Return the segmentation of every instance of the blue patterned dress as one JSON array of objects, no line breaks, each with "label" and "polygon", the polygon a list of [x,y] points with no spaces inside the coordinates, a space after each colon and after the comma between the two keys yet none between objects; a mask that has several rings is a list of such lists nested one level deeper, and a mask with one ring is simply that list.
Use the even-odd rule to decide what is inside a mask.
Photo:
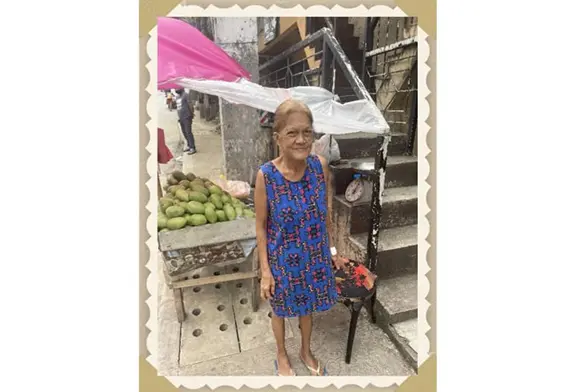
[{"label": "blue patterned dress", "polygon": [[307,158],[307,167],[301,180],[293,182],[286,179],[271,161],[261,166],[265,181],[268,207],[267,238],[268,261],[275,284],[274,294],[270,301],[274,313],[279,317],[305,316],[315,312],[328,310],[334,305],[337,299],[335,276],[332,266],[326,222],[327,214],[326,184],[321,163],[318,157],[312,155]]}]

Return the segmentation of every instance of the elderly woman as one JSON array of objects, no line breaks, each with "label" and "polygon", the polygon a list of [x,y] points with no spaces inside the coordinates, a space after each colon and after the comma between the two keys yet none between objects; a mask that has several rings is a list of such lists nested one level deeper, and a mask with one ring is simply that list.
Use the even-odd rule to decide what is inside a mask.
[{"label": "elderly woman", "polygon": [[271,323],[277,346],[276,374],[283,376],[294,375],[285,347],[285,317],[298,317],[302,339],[301,343],[300,358],[314,376],[327,375],[326,370],[311,352],[312,314],[330,309],[337,301],[337,292],[333,264],[340,269],[345,261],[337,255],[331,236],[331,194],[328,164],[323,158],[310,154],[314,139],[313,117],[309,108],[299,101],[287,100],[276,109],[273,129],[273,134],[280,151],[279,157],[263,165],[258,172],[255,189],[256,232],[261,272],[261,296],[269,301],[273,311]]}]

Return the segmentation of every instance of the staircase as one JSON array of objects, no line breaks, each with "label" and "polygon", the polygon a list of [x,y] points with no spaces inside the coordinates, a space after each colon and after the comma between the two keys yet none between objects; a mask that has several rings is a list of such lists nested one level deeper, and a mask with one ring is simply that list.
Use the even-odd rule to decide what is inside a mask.
[{"label": "staircase", "polygon": [[[399,125],[407,123],[405,113],[384,111],[385,119],[391,123],[392,137],[388,150],[385,185],[385,194],[380,225],[378,253],[378,264],[375,272],[379,277],[376,309],[378,325],[389,335],[410,365],[416,369],[417,365],[417,260],[418,237],[417,233],[418,213],[417,172],[417,157],[411,154],[408,127]],[[333,219],[336,226],[336,240],[339,251],[345,256],[355,260],[367,260],[368,231],[370,230],[370,201],[353,203],[346,201],[344,193],[354,174],[353,163],[364,163],[373,164],[378,146],[374,139],[366,135],[337,138],[342,160],[332,167],[334,182]],[[359,46],[359,37],[354,36],[354,26],[348,22],[348,18],[337,18],[335,29],[337,38],[357,73],[361,76],[362,58],[363,52]],[[341,98],[342,103],[357,99],[347,81],[338,68],[336,76],[336,86],[335,91]]]}]

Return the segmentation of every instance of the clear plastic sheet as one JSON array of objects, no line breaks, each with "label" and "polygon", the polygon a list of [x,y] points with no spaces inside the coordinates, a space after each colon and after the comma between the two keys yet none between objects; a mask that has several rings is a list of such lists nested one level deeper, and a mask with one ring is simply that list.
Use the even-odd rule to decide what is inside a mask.
[{"label": "clear plastic sheet", "polygon": [[234,82],[215,80],[201,80],[185,78],[178,78],[171,81],[172,83],[203,93],[217,96],[233,104],[241,104],[269,112],[275,112],[276,108],[285,100],[291,98],[299,100],[307,104],[313,113],[315,132],[334,135],[341,135],[361,132],[375,134],[389,133],[390,128],[379,110],[374,103],[366,100],[359,100],[342,104],[335,101],[332,93],[320,87],[304,86],[287,89],[264,87],[244,79]]}]

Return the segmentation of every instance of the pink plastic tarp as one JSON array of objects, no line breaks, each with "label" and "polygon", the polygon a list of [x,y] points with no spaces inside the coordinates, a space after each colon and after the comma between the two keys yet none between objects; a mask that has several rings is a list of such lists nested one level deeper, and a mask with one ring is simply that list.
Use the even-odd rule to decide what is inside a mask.
[{"label": "pink plastic tarp", "polygon": [[243,78],[250,80],[251,76],[240,64],[213,42],[206,37],[198,30],[189,24],[174,18],[159,17],[157,26],[158,42],[158,90],[181,87],[171,81],[178,78],[185,78],[199,80],[216,80],[230,82],[234,82]]}]

